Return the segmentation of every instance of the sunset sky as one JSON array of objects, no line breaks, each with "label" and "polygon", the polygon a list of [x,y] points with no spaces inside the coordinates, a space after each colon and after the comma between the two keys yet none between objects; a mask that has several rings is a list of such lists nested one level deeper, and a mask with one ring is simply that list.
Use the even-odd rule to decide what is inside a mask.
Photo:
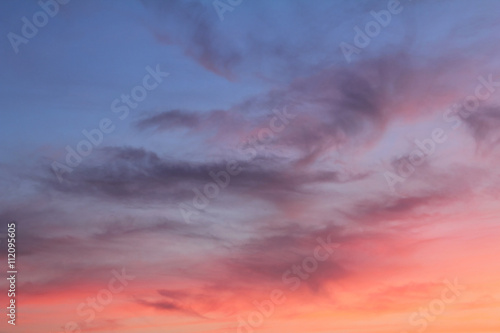
[{"label": "sunset sky", "polygon": [[[1,319],[0,333],[279,333],[500,333],[500,168],[500,0],[379,0],[375,1],[277,0],[40,0],[6,0],[0,2],[0,114],[0,261],[7,276],[7,223],[17,222],[16,326]],[[0,284],[0,304],[7,314],[9,286],[5,277]]]}]

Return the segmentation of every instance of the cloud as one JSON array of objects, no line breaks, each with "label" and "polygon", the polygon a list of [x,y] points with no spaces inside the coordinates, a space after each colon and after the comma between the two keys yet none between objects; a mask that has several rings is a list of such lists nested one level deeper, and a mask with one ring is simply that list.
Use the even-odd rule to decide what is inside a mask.
[{"label": "cloud", "polygon": [[50,169],[45,169],[49,173],[35,178],[39,184],[58,193],[63,193],[78,197],[101,197],[105,199],[147,204],[158,203],[177,203],[191,199],[194,195],[193,189],[215,182],[210,173],[226,172],[228,161],[236,165],[240,173],[230,177],[230,183],[223,192],[269,200],[270,202],[283,203],[293,200],[299,195],[314,194],[306,187],[318,183],[343,183],[362,179],[363,175],[352,175],[347,179],[338,171],[319,170],[314,172],[305,172],[287,167],[287,160],[271,156],[265,157],[261,156],[253,159],[243,159],[221,160],[213,162],[191,162],[160,157],[157,153],[140,148],[124,147],[107,147],[95,152],[95,158],[83,163],[68,176],[65,182],[61,183],[52,175]]},{"label": "cloud", "polygon": [[146,8],[152,8],[161,23],[156,26],[150,22],[145,24],[149,29],[156,40],[160,43],[180,45],[186,55],[194,59],[201,64],[204,68],[224,77],[229,78],[233,78],[232,68],[240,62],[243,57],[242,52],[234,48],[227,48],[227,44],[232,42],[220,33],[216,27],[218,20],[215,20],[214,12],[211,3],[204,3],[197,1],[180,1],[180,0],[164,2],[165,1],[143,0],[142,2]]},{"label": "cloud", "polygon": [[[135,126],[142,131],[150,129],[163,132],[184,128],[189,134],[204,135],[210,139],[201,144],[227,147],[228,143],[242,140],[267,127],[275,115],[273,111],[287,109],[296,116],[291,124],[286,127],[269,146],[282,148],[288,156],[299,154],[295,161],[297,167],[310,167],[329,154],[340,151],[344,154],[359,154],[376,146],[391,127],[397,123],[417,122],[432,116],[462,98],[466,94],[449,82],[464,81],[454,70],[458,65],[465,65],[464,61],[447,54],[429,61],[414,59],[409,53],[401,52],[393,54],[387,54],[361,61],[354,67],[332,66],[321,71],[297,78],[280,87],[246,99],[225,110],[204,110],[198,111],[174,109],[146,116],[136,122]],[[431,87],[430,82],[437,82],[437,87]]]},{"label": "cloud", "polygon": [[483,107],[471,113],[464,110],[463,111],[466,117],[465,122],[467,127],[474,139],[475,139],[478,151],[483,154],[493,151],[500,142],[500,136],[497,129],[500,124],[500,109],[496,106],[486,106],[488,107]]}]

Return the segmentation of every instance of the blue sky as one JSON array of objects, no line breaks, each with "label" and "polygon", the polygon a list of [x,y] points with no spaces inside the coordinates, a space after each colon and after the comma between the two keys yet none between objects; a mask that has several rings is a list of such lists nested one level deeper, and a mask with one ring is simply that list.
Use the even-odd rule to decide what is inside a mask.
[{"label": "blue sky", "polygon": [[[69,1],[26,43],[13,47],[8,34],[22,35],[23,17],[31,21],[42,9],[37,1],[8,0],[0,2],[0,107],[1,119],[0,142],[0,220],[17,220],[23,269],[24,319],[17,332],[60,332],[74,319],[81,328],[101,332],[237,332],[249,313],[276,288],[287,290],[287,300],[264,324],[251,327],[264,333],[283,331],[387,333],[414,329],[406,318],[437,296],[444,278],[466,281],[470,292],[429,328],[427,332],[497,332],[498,299],[498,268],[490,263],[498,252],[498,222],[500,117],[498,41],[500,2],[493,0],[465,1],[401,1],[387,24],[376,23],[373,12],[387,14],[393,0],[362,1],[244,0],[220,17],[211,0]],[[87,321],[74,309],[105,286],[113,271],[125,268],[137,277],[96,319]],[[287,279],[288,269],[317,253],[318,238],[340,249],[304,278]],[[122,120],[112,102],[142,90],[148,95],[134,107],[117,104],[130,112]],[[90,145],[82,130],[95,132],[107,118],[114,127],[98,144]],[[357,27],[366,34],[367,23],[379,27],[365,48],[357,45]],[[169,74],[149,90],[156,69]],[[357,52],[347,57],[341,45],[357,46]],[[288,292],[290,281],[301,281],[301,287]],[[87,157],[78,150],[88,144],[93,150]],[[330,253],[329,244],[319,249]]]}]

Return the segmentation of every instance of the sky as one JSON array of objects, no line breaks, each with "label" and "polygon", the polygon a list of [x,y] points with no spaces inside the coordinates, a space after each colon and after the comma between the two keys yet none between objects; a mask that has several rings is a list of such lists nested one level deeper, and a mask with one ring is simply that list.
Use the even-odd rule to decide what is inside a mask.
[{"label": "sky", "polygon": [[[500,195],[500,118],[499,1],[361,0],[357,1],[295,0],[110,0],[7,0],[0,2],[0,157],[0,258],[5,276],[11,276],[7,264],[9,248],[16,250],[15,295],[9,296],[12,281],[2,278],[0,298],[5,315],[0,324],[0,333],[16,332],[177,333],[306,333],[500,333],[499,199]],[[15,300],[15,317],[8,306]]]}]

